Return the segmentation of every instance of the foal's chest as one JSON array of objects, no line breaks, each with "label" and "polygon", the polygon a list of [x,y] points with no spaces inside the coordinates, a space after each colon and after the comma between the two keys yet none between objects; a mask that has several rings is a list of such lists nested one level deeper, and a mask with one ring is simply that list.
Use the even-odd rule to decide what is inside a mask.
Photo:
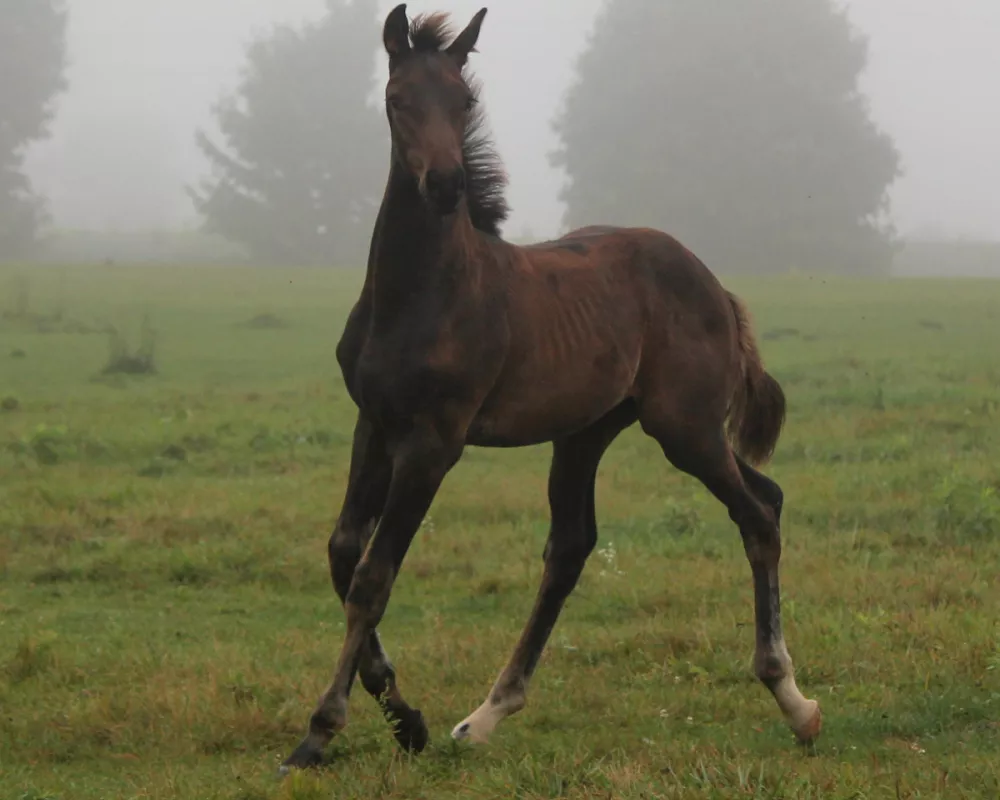
[{"label": "foal's chest", "polygon": [[468,402],[475,397],[476,371],[474,348],[442,336],[400,332],[384,337],[369,337],[360,350],[351,376],[347,378],[349,391],[364,412],[388,428],[405,426],[417,416],[437,416],[456,403]]},{"label": "foal's chest", "polygon": [[467,417],[474,413],[488,393],[501,369],[508,338],[502,315],[498,314],[494,303],[483,303],[473,294],[439,282],[425,289],[408,293],[405,303],[394,303],[390,311],[385,307],[376,315],[377,295],[365,314],[359,313],[347,336],[352,356],[341,362],[349,392],[362,411],[387,429],[406,429],[417,416],[442,421],[454,413]]}]

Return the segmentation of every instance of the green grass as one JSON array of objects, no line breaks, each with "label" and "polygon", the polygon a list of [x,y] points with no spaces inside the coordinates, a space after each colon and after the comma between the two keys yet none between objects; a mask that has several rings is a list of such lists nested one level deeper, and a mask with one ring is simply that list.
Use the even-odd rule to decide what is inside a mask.
[{"label": "green grass", "polygon": [[[750,577],[737,532],[702,486],[672,470],[638,430],[629,431],[608,451],[599,479],[600,545],[553,635],[522,713],[504,723],[484,749],[454,745],[447,732],[481,701],[527,618],[538,582],[546,527],[547,446],[517,451],[472,450],[448,478],[407,560],[381,631],[406,697],[427,716],[434,741],[420,758],[401,755],[369,698],[358,690],[331,769],[278,781],[275,767],[300,738],[312,705],[328,680],[345,627],[325,569],[325,541],[342,499],[353,415],[334,359],[334,346],[359,284],[359,275],[301,270],[81,268],[0,272],[0,406],[0,537],[0,798],[102,798],[548,798],[759,797],[764,798],[997,797],[1000,793],[1000,361],[1000,283],[927,281],[860,283],[803,279],[727,282],[746,298],[754,314],[764,357],[789,394],[790,416],[770,472],[785,488],[783,580],[786,633],[802,689],[825,707],[825,733],[811,753],[796,746],[767,692],[752,676],[753,621]],[[146,312],[157,332],[155,375],[102,375],[109,346],[101,325],[115,323],[134,347]],[[249,324],[265,313],[286,324]]]}]

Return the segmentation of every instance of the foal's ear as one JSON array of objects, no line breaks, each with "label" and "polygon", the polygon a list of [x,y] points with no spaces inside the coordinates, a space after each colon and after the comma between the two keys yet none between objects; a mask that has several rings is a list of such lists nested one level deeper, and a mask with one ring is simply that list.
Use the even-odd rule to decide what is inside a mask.
[{"label": "foal's ear", "polygon": [[406,3],[400,3],[388,15],[384,24],[383,35],[384,46],[392,61],[408,54],[410,50],[409,31],[409,23],[406,12]]},{"label": "foal's ear", "polygon": [[474,50],[487,9],[483,7],[473,18],[466,28],[461,32],[447,49],[446,53],[454,58],[462,68],[466,64],[468,56]]}]

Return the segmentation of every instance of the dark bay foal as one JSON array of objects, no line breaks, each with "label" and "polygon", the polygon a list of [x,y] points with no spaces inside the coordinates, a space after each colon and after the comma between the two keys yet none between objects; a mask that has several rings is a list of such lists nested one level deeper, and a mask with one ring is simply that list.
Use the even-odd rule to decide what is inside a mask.
[{"label": "dark bay foal", "polygon": [[524,633],[483,704],[453,730],[453,737],[485,742],[499,721],[524,707],[528,684],[566,598],[574,588],[597,539],[594,500],[596,474],[601,457],[617,435],[637,421],[675,467],[698,478],[726,507],[739,529],[752,570],[756,621],[755,669],[799,739],[808,743],[820,733],[821,710],[798,690],[781,629],[778,574],[782,493],[777,484],[751,467],[770,457],[784,421],[785,398],[777,382],[764,370],[744,307],[695,256],[673,238],[657,230],[592,227],[531,247],[512,246],[498,236],[506,212],[503,169],[483,131],[475,88],[463,73],[486,13],[484,8],[454,40],[442,14],[409,21],[402,4],[385,19],[384,36],[390,74],[384,95],[393,148],[388,183],[376,221],[365,282],[336,351],[348,391],[358,408],[346,496],[328,548],[333,583],[346,611],[347,631],[331,684],[311,716],[308,733],[284,765],[300,767],[321,763],[324,748],[347,721],[348,698],[355,676],[381,704],[402,746],[419,752],[429,738],[422,715],[406,703],[376,631],[409,546],[439,487],[466,446],[516,447],[551,441],[554,449],[548,486],[552,518],[541,585]]}]

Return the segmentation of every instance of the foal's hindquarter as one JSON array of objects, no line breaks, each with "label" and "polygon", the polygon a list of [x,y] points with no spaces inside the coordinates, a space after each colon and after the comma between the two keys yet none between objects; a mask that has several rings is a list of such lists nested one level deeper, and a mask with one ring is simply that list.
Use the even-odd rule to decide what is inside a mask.
[{"label": "foal's hindquarter", "polygon": [[512,281],[522,291],[512,290],[510,358],[483,410],[482,429],[500,437],[519,438],[515,431],[532,432],[537,439],[551,438],[555,447],[549,481],[551,522],[542,581],[532,613],[511,658],[480,707],[452,730],[454,738],[485,742],[500,721],[524,707],[528,682],[567,597],[572,591],[598,538],[593,494],[599,461],[616,436],[638,419],[644,431],[658,441],[671,464],[700,480],[727,508],[740,529],[753,572],[756,601],[755,672],[771,691],[799,740],[812,741],[821,727],[818,705],[801,695],[781,632],[778,571],[782,490],[733,452],[723,430],[736,393],[742,391],[746,415],[761,414],[761,382],[772,385],[760,366],[741,304],[727,293],[704,265],[673,238],[653,230],[603,228],[572,233],[556,242],[520,251]]},{"label": "foal's hindquarter", "polygon": [[[668,235],[654,231],[604,229],[596,233],[581,232],[542,246],[520,249],[466,228],[446,227],[443,236],[466,237],[454,253],[475,252],[475,264],[452,263],[448,281],[431,288],[464,308],[459,318],[444,313],[432,326],[402,314],[395,327],[377,335],[371,321],[372,297],[362,297],[343,338],[357,338],[348,372],[363,373],[365,357],[396,365],[396,378],[383,377],[351,392],[360,402],[345,502],[330,542],[331,575],[347,614],[347,631],[332,683],[311,717],[309,733],[285,764],[297,766],[318,763],[324,746],[346,722],[348,695],[356,673],[369,693],[379,698],[402,746],[420,751],[428,739],[423,717],[406,703],[375,631],[408,547],[441,483],[467,444],[502,447],[554,442],[548,489],[551,515],[541,586],[524,632],[482,705],[453,730],[453,737],[485,742],[499,721],[524,707],[528,683],[565,601],[574,588],[597,539],[594,497],[598,463],[615,436],[638,420],[675,467],[698,478],[724,504],[740,530],[753,573],[756,627],[755,669],[801,741],[810,741],[820,732],[819,708],[799,692],[781,632],[778,574],[781,489],[734,452],[723,430],[728,412],[738,406],[748,420],[765,413],[771,379],[763,371],[740,307],[698,260]],[[413,306],[420,306],[421,289],[413,289]],[[419,330],[401,336],[409,324]]]}]

